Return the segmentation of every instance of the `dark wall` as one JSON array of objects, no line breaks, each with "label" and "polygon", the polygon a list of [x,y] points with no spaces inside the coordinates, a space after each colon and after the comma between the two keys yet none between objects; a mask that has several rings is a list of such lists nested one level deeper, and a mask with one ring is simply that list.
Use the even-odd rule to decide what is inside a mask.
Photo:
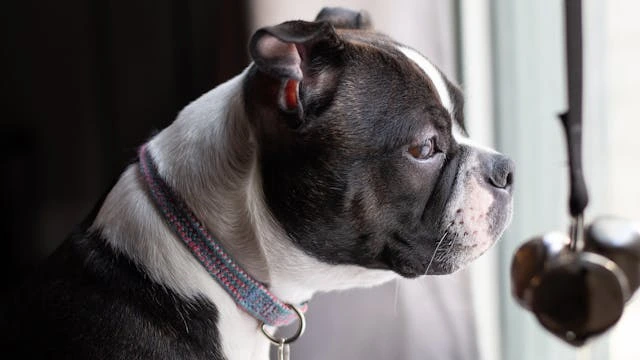
[{"label": "dark wall", "polygon": [[246,3],[241,1],[180,0],[116,1],[46,1],[22,0],[0,5],[0,22],[2,27],[1,74],[2,113],[0,120],[0,202],[4,214],[0,217],[1,265],[0,281],[10,286],[61,242],[76,223],[80,222],[135,154],[135,149],[156,130],[169,124],[181,108],[199,95],[242,70],[248,64]]}]

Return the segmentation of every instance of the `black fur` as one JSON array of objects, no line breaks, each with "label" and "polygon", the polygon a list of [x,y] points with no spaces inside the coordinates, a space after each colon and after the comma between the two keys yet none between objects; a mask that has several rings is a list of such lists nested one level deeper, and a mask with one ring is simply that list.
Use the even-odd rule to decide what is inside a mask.
[{"label": "black fur", "polygon": [[368,29],[373,28],[369,14],[365,11],[359,11],[359,12],[347,9],[336,7],[324,7],[314,21],[329,21],[335,28],[356,29]]},{"label": "black fur", "polygon": [[63,359],[223,359],[216,323],[218,316],[216,308],[211,302],[203,299],[195,301],[185,299],[168,289],[151,281],[140,268],[124,255],[115,252],[97,233],[87,233],[84,224],[72,234],[38,270],[16,295],[14,306],[8,309],[4,324],[5,329],[1,348],[4,355],[11,354],[12,358]]}]

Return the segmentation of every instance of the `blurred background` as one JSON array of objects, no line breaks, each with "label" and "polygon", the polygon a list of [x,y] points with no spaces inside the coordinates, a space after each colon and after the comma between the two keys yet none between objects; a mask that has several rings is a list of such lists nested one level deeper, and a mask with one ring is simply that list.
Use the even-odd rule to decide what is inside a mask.
[{"label": "blurred background", "polygon": [[[376,28],[421,51],[464,89],[466,96],[466,119],[471,137],[511,156],[517,163],[514,221],[502,240],[473,266],[454,275],[396,282],[378,288],[320,295],[312,301],[308,335],[292,349],[304,359],[532,359],[640,359],[640,347],[635,343],[640,329],[640,302],[635,298],[615,328],[577,351],[545,332],[531,315],[518,307],[509,294],[509,266],[514,249],[532,235],[568,228],[566,160],[564,141],[557,115],[566,109],[563,1],[559,0],[519,1],[506,0],[286,1],[235,1],[167,0],[118,2],[104,0],[54,2],[26,0],[4,3],[0,15],[4,48],[0,55],[3,114],[0,118],[0,199],[3,211],[0,223],[2,296],[65,238],[74,224],[79,223],[135,155],[135,148],[158,129],[170,123],[182,106],[240,71],[249,63],[246,42],[256,28],[292,19],[312,20],[323,6],[341,6],[369,10]],[[613,214],[640,220],[640,104],[635,95],[640,82],[640,26],[640,2],[620,0],[584,0],[583,5],[585,59],[584,160],[592,202],[587,212],[587,221],[600,214]]]}]

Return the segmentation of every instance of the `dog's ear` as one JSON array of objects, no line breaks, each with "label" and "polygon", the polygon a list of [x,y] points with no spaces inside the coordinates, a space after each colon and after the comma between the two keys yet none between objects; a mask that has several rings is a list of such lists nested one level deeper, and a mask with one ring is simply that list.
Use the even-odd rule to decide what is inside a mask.
[{"label": "dog's ear", "polygon": [[360,12],[338,7],[324,7],[316,17],[316,21],[327,21],[332,24],[335,28],[368,30],[372,28],[372,23],[369,15],[365,10],[358,11]]},{"label": "dog's ear", "polygon": [[327,22],[290,21],[274,26],[259,29],[253,36],[250,42],[250,53],[258,69],[274,77],[302,81],[305,75],[305,70],[309,68],[309,64],[321,56],[330,56],[332,52],[339,51],[342,47],[342,43],[331,24]]},{"label": "dog's ear", "polygon": [[[290,21],[274,26],[262,28],[255,33],[250,42],[250,53],[258,70],[280,83],[277,92],[277,102],[281,110],[295,116],[289,118],[290,126],[295,128],[301,125],[308,106],[317,105],[330,87],[332,68],[344,48],[341,38],[337,35],[333,26],[327,22]],[[268,94],[267,87],[262,87],[264,92]]]}]

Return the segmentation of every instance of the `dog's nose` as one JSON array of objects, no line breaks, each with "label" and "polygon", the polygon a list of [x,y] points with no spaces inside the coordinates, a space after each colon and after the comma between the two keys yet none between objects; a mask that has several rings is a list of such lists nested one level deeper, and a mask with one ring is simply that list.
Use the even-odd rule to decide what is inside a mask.
[{"label": "dog's nose", "polygon": [[498,153],[497,155],[494,155],[492,166],[490,171],[489,180],[492,185],[497,188],[504,189],[510,188],[513,183],[513,179],[514,175],[515,165],[514,161],[507,157]]}]

